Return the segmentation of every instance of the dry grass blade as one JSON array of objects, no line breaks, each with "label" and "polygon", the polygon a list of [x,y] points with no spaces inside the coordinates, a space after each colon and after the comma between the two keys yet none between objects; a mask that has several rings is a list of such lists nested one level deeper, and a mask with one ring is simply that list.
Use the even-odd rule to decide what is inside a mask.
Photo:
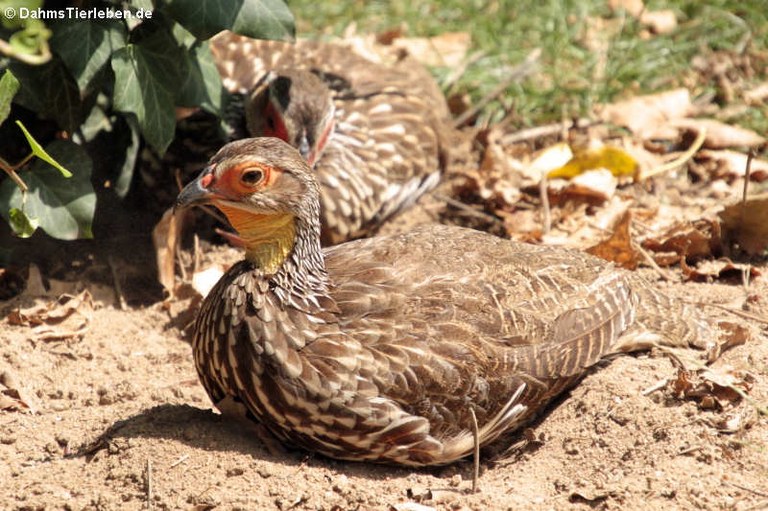
[{"label": "dry grass blade", "polygon": [[524,61],[513,69],[508,76],[500,83],[488,94],[479,101],[474,106],[457,117],[453,122],[455,127],[460,127],[470,119],[479,113],[485,106],[498,97],[512,84],[522,80],[533,72],[540,57],[542,52],[540,48],[536,48],[528,54]]}]

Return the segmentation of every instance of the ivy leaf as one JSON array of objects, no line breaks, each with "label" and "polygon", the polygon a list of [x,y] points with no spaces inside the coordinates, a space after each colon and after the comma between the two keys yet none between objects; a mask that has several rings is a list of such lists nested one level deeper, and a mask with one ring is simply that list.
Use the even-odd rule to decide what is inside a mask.
[{"label": "ivy leaf", "polygon": [[112,59],[112,67],[115,73],[114,105],[117,110],[135,114],[142,133],[149,143],[162,154],[173,139],[175,126],[174,105],[174,91],[180,79],[181,51],[170,33],[163,31],[158,31],[136,44],[130,44],[114,53]]},{"label": "ivy leaf", "polygon": [[56,121],[61,128],[71,133],[75,131],[82,121],[82,103],[80,93],[77,84],[61,60],[55,57],[42,66],[31,66],[15,62],[9,67],[20,83],[19,93],[14,101],[48,119]]},{"label": "ivy leaf", "polygon": [[222,30],[230,29],[240,34],[256,38],[277,39],[292,39],[295,33],[294,18],[284,2],[280,0],[166,0],[164,4],[169,14],[182,25],[200,39],[206,40]]},{"label": "ivy leaf", "polygon": [[110,186],[118,197],[123,198],[128,193],[134,172],[136,159],[140,148],[140,135],[136,120],[132,117],[114,114],[108,115],[110,108],[106,105],[98,104],[93,107],[91,112],[81,128],[83,145],[93,159],[95,169],[100,169],[102,173],[94,172],[93,183],[109,181]]},{"label": "ivy leaf", "polygon": [[52,41],[52,45],[57,53],[74,77],[81,92],[85,91],[94,79],[107,63],[112,53],[126,44],[127,32],[124,24],[115,20],[103,20],[84,22],[80,20],[71,19],[62,21],[53,26],[54,34]]},{"label": "ivy leaf", "polygon": [[22,131],[31,149],[33,154],[55,168],[61,173],[63,177],[68,178],[72,177],[72,173],[70,172],[49,155],[42,146],[38,143],[21,122],[17,119],[16,123]]},{"label": "ivy leaf", "polygon": [[215,113],[220,113],[224,91],[220,75],[215,64],[213,55],[207,42],[199,42],[186,51],[184,61],[185,67],[184,82],[177,93],[176,105],[181,106],[201,106]]},{"label": "ivy leaf", "polygon": [[19,89],[19,82],[10,70],[6,70],[0,80],[0,124],[2,124],[7,118],[10,113],[12,101]]},{"label": "ivy leaf", "polygon": [[[69,240],[81,238],[92,238],[92,224],[96,203],[96,198],[90,179],[92,168],[92,162],[85,150],[71,141],[55,140],[46,147],[46,152],[60,162],[73,170],[73,176],[68,179],[63,178],[59,172],[41,160],[35,160],[23,177],[29,188],[25,200],[22,192],[9,180],[3,180],[0,184],[0,204],[8,204],[9,210],[0,212],[10,224],[13,220],[25,234],[24,222],[28,220],[29,226],[34,228],[34,221],[39,222],[39,226],[50,235],[58,239]],[[14,209],[19,210],[24,216],[17,212],[10,212]]]},{"label": "ivy leaf", "polygon": [[11,208],[9,212],[9,217],[8,222],[15,235],[21,238],[27,238],[31,236],[39,226],[39,221],[35,218],[30,218],[23,210],[16,208]]}]

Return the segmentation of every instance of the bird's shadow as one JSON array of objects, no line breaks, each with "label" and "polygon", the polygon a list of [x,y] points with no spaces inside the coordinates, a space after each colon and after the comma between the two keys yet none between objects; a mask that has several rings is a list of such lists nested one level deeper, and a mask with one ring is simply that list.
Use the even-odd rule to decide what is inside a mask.
[{"label": "bird's shadow", "polygon": [[255,434],[253,426],[244,422],[234,421],[215,413],[209,409],[203,409],[188,405],[162,404],[142,411],[130,417],[116,421],[95,438],[71,453],[68,457],[83,457],[89,461],[101,451],[119,447],[120,439],[145,438],[157,438],[175,441],[196,449],[221,452],[236,452],[248,455],[255,459],[287,466],[313,466],[320,467],[352,477],[357,476],[375,480],[387,480],[407,477],[415,471],[441,478],[449,478],[458,473],[467,478],[471,478],[472,468],[471,460],[446,467],[434,467],[418,468],[335,460],[319,455],[310,454],[302,450],[285,447],[282,452],[271,452]]},{"label": "bird's shadow", "polygon": [[[358,476],[378,480],[407,477],[416,471],[443,479],[460,474],[466,479],[472,479],[473,461],[471,457],[447,466],[417,468],[336,460],[319,455],[310,454],[302,450],[286,448],[280,452],[268,449],[264,442],[255,435],[253,424],[229,419],[210,410],[183,404],[163,404],[142,411],[128,418],[116,421],[95,438],[72,453],[69,457],[85,457],[88,461],[99,452],[108,448],[121,438],[159,438],[175,441],[200,450],[242,453],[262,461],[291,466],[313,465],[352,476]],[[481,468],[486,469],[514,462],[524,455],[533,455],[543,443],[535,438],[526,439],[548,416],[570,396],[570,391],[565,391],[558,396],[529,423],[527,429],[506,435],[481,451]],[[610,365],[609,360],[598,366]]]}]

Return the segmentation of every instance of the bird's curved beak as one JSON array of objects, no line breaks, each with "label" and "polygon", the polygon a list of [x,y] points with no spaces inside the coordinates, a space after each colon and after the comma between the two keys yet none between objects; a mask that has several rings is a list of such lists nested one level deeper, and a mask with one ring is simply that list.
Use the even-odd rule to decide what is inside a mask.
[{"label": "bird's curved beak", "polygon": [[174,205],[174,212],[193,206],[209,203],[213,198],[216,195],[207,188],[211,183],[213,179],[213,167],[208,165],[196,179],[185,186],[179,194]]}]

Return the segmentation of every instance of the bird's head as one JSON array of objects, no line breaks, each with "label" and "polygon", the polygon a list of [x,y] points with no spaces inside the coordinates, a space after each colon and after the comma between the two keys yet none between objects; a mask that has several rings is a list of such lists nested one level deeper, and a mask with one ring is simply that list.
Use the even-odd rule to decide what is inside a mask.
[{"label": "bird's head", "polygon": [[254,137],[263,136],[280,138],[297,149],[308,163],[312,167],[319,158],[334,127],[335,108],[330,90],[318,76],[307,70],[288,70],[277,74],[272,72],[267,74],[261,82],[256,85],[249,95],[246,107],[246,121],[249,133]]},{"label": "bird's head", "polygon": [[199,176],[182,190],[177,199],[175,210],[195,205],[211,204],[224,213],[232,225],[238,232],[239,236],[228,235],[231,241],[245,248],[247,257],[266,270],[273,271],[281,264],[294,245],[296,233],[296,222],[299,218],[309,225],[318,224],[319,198],[318,186],[307,164],[295,149],[275,138],[254,138],[235,141],[224,146],[213,158]]}]

